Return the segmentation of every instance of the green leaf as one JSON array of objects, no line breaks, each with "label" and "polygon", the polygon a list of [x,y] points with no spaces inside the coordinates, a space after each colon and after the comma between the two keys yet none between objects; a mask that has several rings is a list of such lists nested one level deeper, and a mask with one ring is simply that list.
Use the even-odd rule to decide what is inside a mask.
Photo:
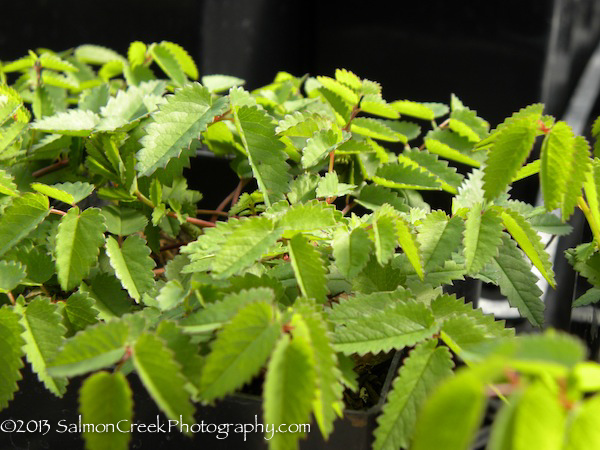
[{"label": "green leaf", "polygon": [[336,354],[331,345],[327,325],[320,314],[313,311],[308,307],[302,305],[297,308],[301,315],[295,314],[291,322],[293,339],[305,339],[310,345],[312,356],[312,364],[315,374],[315,397],[313,401],[313,410],[315,418],[323,436],[327,439],[333,429],[333,423],[336,417],[343,417],[343,387],[341,383],[342,375],[338,367],[338,360]]},{"label": "green leaf", "polygon": [[235,316],[241,308],[252,302],[262,301],[265,302],[274,302],[274,294],[272,289],[265,287],[255,287],[257,288],[244,289],[239,292],[228,294],[220,301],[209,303],[203,308],[198,310],[182,319],[179,323],[187,333],[198,333],[211,332],[221,327]]},{"label": "green leaf", "polygon": [[408,207],[404,199],[399,196],[397,192],[382,186],[378,186],[373,184],[366,184],[360,191],[355,201],[362,206],[369,209],[374,210],[386,203],[387,203],[394,207],[397,211],[404,212],[408,212]]},{"label": "green leaf", "polygon": [[488,136],[489,124],[481,118],[477,117],[476,112],[467,108],[463,108],[459,110],[453,110],[448,123],[448,127],[452,130],[473,142],[477,142]]},{"label": "green leaf", "polygon": [[337,81],[331,78],[323,76],[317,76],[317,80],[327,89],[334,93],[340,97],[351,105],[357,105],[359,101],[359,97],[352,89]]},{"label": "green leaf", "polygon": [[436,177],[441,184],[442,189],[448,192],[455,194],[457,189],[462,183],[463,177],[457,173],[455,168],[448,166],[447,162],[438,159],[437,155],[416,149],[406,149],[403,153],[398,156],[399,162],[410,166],[417,167]]},{"label": "green leaf", "polygon": [[79,214],[79,207],[73,207],[61,219],[56,236],[56,243],[55,254],[58,279],[63,290],[68,291],[77,286],[87,275],[92,266],[97,260],[100,248],[104,243],[105,224],[99,209],[90,208]]},{"label": "green leaf", "polygon": [[206,359],[201,378],[200,397],[205,401],[211,402],[222,397],[240,387],[250,380],[266,362],[281,332],[272,304],[264,301],[254,301],[240,309],[233,319],[220,332],[212,345],[211,350]]},{"label": "green leaf", "polygon": [[179,45],[171,42],[166,41],[162,41],[160,45],[168,50],[175,58],[178,64],[186,75],[188,75],[192,80],[197,80],[199,76],[197,67],[191,57],[185,49]]},{"label": "green leaf", "polygon": [[[268,366],[264,390],[264,417],[266,422],[273,424],[276,428],[284,424],[298,424],[309,423],[314,394],[315,378],[315,370],[312,364],[310,347],[306,340],[295,337],[290,340],[288,334],[278,341]],[[296,448],[296,441],[300,438],[301,433],[276,433],[270,441],[270,448],[274,450]]]},{"label": "green leaf", "polygon": [[[93,429],[101,430],[108,424],[113,424],[118,429],[114,431],[98,432],[83,431],[83,436],[88,450],[114,449],[128,449],[131,433],[119,431],[124,430],[130,431],[126,425],[132,423],[133,415],[133,407],[132,392],[124,375],[120,372],[110,373],[101,371],[92,375],[85,380],[79,392],[79,410],[82,416],[82,421],[85,430],[85,425],[90,424],[94,425]],[[122,420],[126,426],[120,425]]]},{"label": "green leaf", "polygon": [[0,256],[4,255],[6,252],[17,244],[39,225],[49,213],[49,205],[48,198],[44,195],[33,193],[26,193],[19,197],[15,198],[10,206],[4,210],[0,218]]},{"label": "green leaf", "polygon": [[327,298],[326,273],[326,268],[320,252],[311,244],[309,240],[301,234],[296,234],[288,241],[288,248],[290,259],[298,285],[303,296],[314,299],[321,303],[325,302]]},{"label": "green leaf", "polygon": [[174,352],[166,346],[163,340],[149,333],[144,333],[137,340],[132,349],[134,367],[142,382],[162,412],[171,420],[177,420],[189,425],[194,423],[194,407],[185,388],[185,379],[182,373],[180,364],[176,361]]},{"label": "green leaf", "polygon": [[360,107],[361,111],[370,114],[391,119],[398,119],[400,115],[396,108],[391,104],[389,104],[383,100],[380,96],[376,95],[368,94],[363,97],[360,103]]},{"label": "green leaf", "polygon": [[400,286],[397,290],[388,292],[375,292],[368,294],[357,293],[351,296],[340,298],[338,303],[332,303],[331,308],[328,312],[328,320],[332,322],[336,322],[342,325],[347,322],[361,317],[379,313],[389,307],[392,307],[398,303],[404,302],[414,297],[410,291]]},{"label": "green leaf", "polygon": [[305,232],[328,229],[337,225],[336,217],[336,210],[334,206],[322,201],[314,200],[306,203],[298,203],[290,207],[280,219],[277,223],[277,227],[284,229],[286,234],[290,232],[290,238],[292,233],[300,231]]},{"label": "green leaf", "polygon": [[333,255],[338,269],[347,279],[351,279],[358,275],[369,261],[369,256],[372,251],[372,244],[366,231],[361,228],[357,228],[349,233],[340,229],[334,236],[333,245]]},{"label": "green leaf", "polygon": [[399,270],[392,266],[393,261],[382,267],[377,261],[374,255],[371,255],[371,258],[365,267],[358,276],[351,280],[353,289],[358,292],[369,293],[380,291],[392,291],[397,288],[401,281],[401,274]]},{"label": "green leaf", "polygon": [[110,322],[101,322],[93,326],[89,326],[84,330],[79,332],[74,336],[66,340],[60,351],[51,362],[48,368],[49,373],[55,376],[75,376],[111,366],[119,361],[125,353],[125,347],[129,334],[129,326],[124,320],[114,320]]},{"label": "green leaf", "polygon": [[11,175],[4,170],[0,168],[0,194],[12,196],[18,196],[19,194],[16,186]]},{"label": "green leaf", "polygon": [[527,158],[533,146],[536,135],[536,130],[537,124],[526,118],[514,122],[502,129],[502,130],[490,147],[484,170],[484,181],[485,199],[492,200],[503,192],[517,173]]},{"label": "green leaf", "polygon": [[232,233],[228,235],[224,243],[220,249],[216,254],[212,268],[219,278],[226,278],[239,272],[247,268],[253,264],[274,245],[281,235],[282,230],[279,228],[274,228],[273,222],[266,217],[254,217],[240,220],[239,224]]},{"label": "green leaf", "polygon": [[585,138],[579,136],[575,137],[569,125],[564,122],[557,122],[546,136],[542,145],[540,178],[542,191],[546,208],[548,212],[560,206],[562,219],[566,220],[573,212],[578,199],[581,195],[581,188],[583,187],[590,164],[589,147]]},{"label": "green leaf", "polygon": [[85,182],[78,181],[76,182],[69,182],[57,183],[51,186],[64,192],[73,197],[73,202],[78,203],[84,199],[91,195],[94,190],[95,186],[92,184]]},{"label": "green leaf", "polygon": [[[586,178],[584,185],[585,196],[592,216],[596,223],[600,225],[600,159],[594,158],[592,161],[592,166],[590,171],[586,173]],[[0,187],[0,193],[2,188]]]},{"label": "green leaf", "polygon": [[290,178],[288,164],[284,161],[288,158],[283,150],[286,146],[276,138],[275,125],[269,115],[256,107],[243,106],[233,108],[234,117],[236,126],[260,190],[263,194],[265,203],[268,206],[284,198],[284,193],[288,191]]},{"label": "green leaf", "polygon": [[126,291],[122,287],[120,281],[113,275],[104,273],[100,273],[93,278],[89,287],[81,285],[84,289],[95,301],[95,306],[99,313],[99,317],[104,320],[110,320],[116,317],[119,317],[131,311],[132,307],[132,302],[129,298]]},{"label": "green leaf", "polygon": [[362,82],[360,78],[352,72],[345,69],[336,69],[335,73],[335,77],[337,81],[345,85],[353,90],[358,91],[362,90]]},{"label": "green leaf", "polygon": [[236,77],[225,75],[204,75],[201,79],[202,85],[208,88],[210,92],[214,93],[218,93],[226,91],[233,87],[245,85],[245,80]]},{"label": "green leaf", "polygon": [[16,261],[0,261],[0,293],[5,293],[9,292],[19,285],[25,278],[27,274],[25,269],[21,263]]},{"label": "green leaf", "polygon": [[54,115],[37,120],[31,125],[31,129],[52,133],[74,136],[86,137],[90,135],[95,128],[101,121],[100,116],[89,110],[73,109],[67,111],[58,113]]},{"label": "green leaf", "polygon": [[339,182],[338,176],[336,172],[328,172],[325,176],[321,178],[318,184],[316,191],[316,196],[320,198],[333,197],[343,196],[351,193],[355,190],[356,186],[354,185]]},{"label": "green leaf", "polygon": [[130,44],[128,49],[127,56],[129,62],[132,68],[136,66],[141,65],[145,62],[146,58],[146,54],[147,48],[146,44],[140,41],[135,41]]},{"label": "green leaf", "polygon": [[375,176],[373,177],[373,181],[377,184],[392,188],[401,189],[410,189],[437,190],[441,189],[442,185],[435,176],[420,168],[416,168],[401,162],[399,163],[390,163],[382,165],[378,168]]},{"label": "green leaf", "polygon": [[65,329],[61,322],[61,317],[58,311],[58,305],[51,303],[49,299],[37,297],[24,307],[19,305],[17,309],[21,317],[20,321],[25,331],[22,335],[25,342],[24,349],[27,359],[38,376],[39,380],[44,383],[47,389],[60,398],[66,391],[67,380],[59,376],[49,374],[47,370],[48,363],[53,360],[58,353],[58,349],[64,342]]},{"label": "green leaf", "polygon": [[551,287],[555,288],[554,272],[553,272],[549,254],[546,252],[544,247],[538,234],[522,216],[516,212],[509,209],[504,209],[501,213],[502,220],[507,230],[513,237],[531,261],[549,283]]},{"label": "green leaf", "polygon": [[365,317],[359,317],[335,329],[333,338],[334,348],[338,351],[347,354],[357,353],[362,355],[370,352],[375,353],[382,351],[387,352],[393,349],[399,349],[413,345],[421,340],[433,336],[439,329],[439,325],[435,323],[433,316],[425,304],[410,300]]},{"label": "green leaf", "polygon": [[503,229],[501,220],[495,211],[491,210],[482,211],[482,207],[481,203],[476,203],[468,212],[465,224],[464,242],[465,254],[465,266],[467,273],[478,273],[492,258],[498,254],[498,248],[501,244],[501,238]]},{"label": "green leaf", "polygon": [[438,129],[429,132],[425,139],[425,145],[427,150],[444,158],[452,160],[475,167],[480,167],[481,163],[475,156],[472,143],[467,139],[447,129],[442,130]]},{"label": "green leaf", "polygon": [[538,278],[531,272],[531,266],[525,261],[521,252],[517,248],[515,243],[504,233],[498,256],[494,257],[484,271],[487,274],[491,275],[493,281],[499,285],[502,294],[506,296],[511,306],[517,307],[520,313],[534,325],[541,326],[544,320],[544,304],[540,298],[542,293],[536,283]]},{"label": "green leaf", "polygon": [[527,164],[519,169],[517,173],[513,179],[512,179],[511,183],[513,183],[520,180],[535,174],[539,173],[541,166],[541,159],[536,160]]},{"label": "green leaf", "polygon": [[420,119],[429,121],[434,120],[435,116],[434,111],[426,104],[411,101],[407,100],[399,100],[391,103],[390,105],[399,113],[403,115],[406,115]]},{"label": "green leaf", "polygon": [[91,297],[82,292],[76,292],[69,297],[65,303],[64,312],[68,321],[68,325],[71,331],[80,331],[98,322],[97,318],[98,312],[94,307],[95,303]]},{"label": "green leaf", "polygon": [[424,278],[424,266],[422,258],[419,240],[416,234],[409,223],[402,218],[398,218],[396,222],[397,234],[399,244],[406,255],[409,261],[421,280]]},{"label": "green leaf", "polygon": [[34,116],[36,119],[40,119],[45,116],[51,116],[55,114],[55,108],[51,98],[48,93],[47,89],[43,86],[38,86],[35,90],[32,108],[34,112]]},{"label": "green leaf", "polygon": [[394,215],[384,214],[378,214],[383,211],[385,212],[387,208],[381,208],[375,213],[375,217],[372,223],[372,239],[374,244],[376,260],[383,266],[393,257],[397,244],[398,246],[397,232]]},{"label": "green leaf", "polygon": [[123,60],[123,57],[114,51],[106,47],[95,45],[86,44],[78,46],[75,50],[75,56],[79,61],[90,64],[101,65],[114,60]]},{"label": "green leaf", "polygon": [[337,129],[326,130],[317,131],[306,141],[306,145],[302,151],[302,156],[301,160],[303,169],[309,168],[318,164],[350,136],[344,138],[341,130]]},{"label": "green leaf", "polygon": [[68,204],[74,204],[74,199],[72,195],[57,188],[40,183],[35,182],[30,185],[32,189],[47,196]]},{"label": "green leaf", "polygon": [[374,449],[388,449],[407,448],[412,436],[417,417],[426,399],[440,382],[452,374],[453,362],[449,351],[444,347],[437,347],[437,340],[430,340],[419,344],[411,351],[408,358],[404,360],[403,364],[388,396],[381,415],[377,418],[378,426],[374,434],[375,436]]},{"label": "green leaf", "polygon": [[150,256],[151,251],[147,245],[145,240],[137,235],[131,235],[126,238],[121,247],[117,241],[110,235],[106,241],[106,252],[117,277],[132,298],[139,302],[143,294],[150,291],[154,286],[154,277],[153,270],[155,263]]},{"label": "green leaf", "polygon": [[600,396],[596,395],[588,399],[584,400],[575,413],[567,430],[564,448],[566,450],[582,450],[600,447],[600,431],[596,425],[598,417],[600,413]]},{"label": "green leaf", "polygon": [[542,381],[536,381],[526,389],[520,398],[515,412],[512,446],[515,450],[524,450],[536,447],[551,450],[563,449],[564,431],[566,422],[565,413],[555,393],[549,389]]},{"label": "green leaf", "polygon": [[110,98],[110,89],[108,84],[103,84],[86,90],[82,92],[79,103],[79,110],[88,110],[95,113],[99,113],[101,108],[106,105]]},{"label": "green leaf", "polygon": [[572,306],[573,308],[578,307],[584,306],[596,303],[600,300],[600,288],[590,288],[582,295],[573,302]]},{"label": "green leaf", "polygon": [[463,372],[458,375],[448,379],[435,389],[433,393],[426,401],[417,419],[411,450],[454,449],[469,449],[476,432],[480,425],[485,409],[485,398],[484,385],[473,373]]},{"label": "green leaf", "polygon": [[464,223],[460,217],[456,216],[449,219],[443,211],[433,211],[424,219],[419,227],[418,239],[423,260],[423,265],[426,272],[442,265],[451,258],[452,253],[459,249],[465,227]]},{"label": "green leaf", "polygon": [[111,204],[103,207],[102,210],[102,214],[105,218],[108,232],[120,236],[126,236],[143,230],[149,222],[146,216],[136,209]]},{"label": "green leaf", "polygon": [[142,148],[136,155],[138,162],[136,168],[141,175],[148,176],[155,172],[158,168],[165,167],[171,158],[178,157],[184,147],[189,147],[193,140],[198,138],[216,116],[224,113],[227,109],[227,99],[224,97],[213,99],[209,90],[197,83],[193,83],[177,90],[174,95],[166,96],[166,103],[161,105],[159,111],[153,114],[153,121],[146,128],[147,135],[141,139]]},{"label": "green leaf", "polygon": [[184,71],[175,55],[170,48],[169,48],[162,43],[158,44],[152,44],[149,48],[149,52],[152,56],[154,60],[165,74],[170,78],[177,87],[182,87],[186,82],[186,77]]},{"label": "green leaf", "polygon": [[21,336],[23,330],[19,322],[19,316],[6,306],[0,309],[0,355],[2,355],[2,364],[0,364],[0,411],[8,406],[18,388],[17,382],[21,379],[20,369],[24,366],[22,359],[23,353],[22,349],[24,342]]},{"label": "green leaf", "polygon": [[409,138],[400,132],[395,130],[391,127],[391,123],[380,119],[376,119],[360,117],[353,120],[351,126],[351,132],[361,135],[390,142],[400,142],[407,143]]}]

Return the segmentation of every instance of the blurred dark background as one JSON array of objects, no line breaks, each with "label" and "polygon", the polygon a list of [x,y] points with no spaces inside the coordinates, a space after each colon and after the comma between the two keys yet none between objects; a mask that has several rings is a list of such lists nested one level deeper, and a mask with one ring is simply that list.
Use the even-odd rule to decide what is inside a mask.
[{"label": "blurred dark background", "polygon": [[473,0],[452,1],[444,0],[410,1],[370,1],[306,0],[302,2],[275,0],[158,0],[85,2],[70,0],[33,0],[22,2],[4,0],[0,17],[0,61],[12,60],[39,46],[60,51],[83,43],[105,45],[125,54],[132,40],[150,42],[169,40],[181,44],[194,57],[203,73],[225,73],[245,78],[250,89],[270,81],[279,69],[298,75],[306,73],[332,75],[336,67],[346,67],[361,76],[381,82],[387,100],[406,99],[447,102],[452,91],[493,124],[530,102],[543,101],[549,113],[560,115],[567,99],[597,40],[600,27],[600,2],[593,0],[507,0],[500,2]]}]

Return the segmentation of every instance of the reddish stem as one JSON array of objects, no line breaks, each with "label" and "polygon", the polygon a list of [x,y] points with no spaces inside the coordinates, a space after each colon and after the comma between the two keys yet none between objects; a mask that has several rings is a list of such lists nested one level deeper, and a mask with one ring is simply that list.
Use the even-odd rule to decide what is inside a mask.
[{"label": "reddish stem", "polygon": [[159,276],[163,274],[165,272],[165,268],[163,267],[159,268],[153,269],[153,272],[155,276]]},{"label": "reddish stem", "polygon": [[65,216],[67,213],[63,211],[57,209],[51,208],[49,212],[53,214],[62,215],[60,216]]},{"label": "reddish stem", "polygon": [[9,292],[8,290],[7,295],[12,305],[15,305],[16,303],[14,296],[10,290]]},{"label": "reddish stem", "polygon": [[228,217],[229,215],[228,213],[221,211],[211,210],[201,209],[197,209],[196,212],[197,214],[206,215],[216,215]]},{"label": "reddish stem", "polygon": [[35,178],[37,178],[52,172],[59,170],[65,166],[69,163],[69,158],[62,160],[43,168],[33,172],[32,175]]}]

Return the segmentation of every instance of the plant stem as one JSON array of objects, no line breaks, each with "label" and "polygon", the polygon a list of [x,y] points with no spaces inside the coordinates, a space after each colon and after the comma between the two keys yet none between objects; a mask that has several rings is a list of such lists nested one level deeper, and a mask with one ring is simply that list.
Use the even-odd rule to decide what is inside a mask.
[{"label": "plant stem", "polygon": [[577,200],[578,207],[581,209],[584,214],[592,232],[594,239],[596,242],[596,247],[600,246],[600,229],[599,225],[596,221],[592,214],[592,213],[584,199],[581,195]]},{"label": "plant stem", "polygon": [[159,276],[163,274],[165,272],[165,268],[163,267],[159,268],[153,269],[153,272],[155,276]]},{"label": "plant stem", "polygon": [[[201,219],[191,218],[193,217],[187,217],[185,220],[189,223],[202,227],[213,227],[216,225],[212,222],[206,221]],[[154,209],[155,207],[151,200],[146,197],[137,189],[135,192],[136,197],[143,203],[150,207],[150,208]],[[173,212],[168,212],[167,215],[176,219],[178,215]]]},{"label": "plant stem", "polygon": [[343,215],[345,215],[356,206],[356,203],[352,202],[353,203],[350,203],[341,211]]},{"label": "plant stem", "polygon": [[66,158],[48,166],[33,172],[32,175],[35,178],[37,178],[52,172],[59,170],[65,166],[69,163],[69,159],[67,158]]},{"label": "plant stem", "polygon": [[10,290],[9,292],[8,290],[7,295],[12,305],[15,305],[16,303],[14,296]]},{"label": "plant stem", "polygon": [[235,198],[237,199],[241,193],[241,191],[246,184],[249,180],[244,179],[240,179],[239,183],[233,191],[226,197],[222,201],[218,206],[213,214],[211,218],[211,222],[216,222],[218,213],[223,211],[226,206],[231,202],[233,204],[235,203],[231,201]]},{"label": "plant stem", "polygon": [[65,216],[67,213],[63,211],[53,208],[51,208],[49,212],[53,214],[62,215],[60,216]]},{"label": "plant stem", "polygon": [[227,217],[230,215],[226,212],[213,210],[201,209],[197,209],[196,212],[197,214],[206,215],[217,215]]}]

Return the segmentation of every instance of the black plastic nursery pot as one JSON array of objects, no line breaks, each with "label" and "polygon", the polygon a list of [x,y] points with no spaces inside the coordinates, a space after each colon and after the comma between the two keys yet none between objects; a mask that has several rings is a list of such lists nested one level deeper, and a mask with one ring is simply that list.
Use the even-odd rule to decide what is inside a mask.
[{"label": "black plastic nursery pot", "polygon": [[[136,375],[127,376],[133,392],[134,410],[134,421],[139,427],[132,433],[129,447],[133,449],[155,449],[159,450],[208,448],[213,449],[267,449],[271,429],[263,421],[261,396],[241,393],[229,396],[213,405],[198,405],[195,417],[197,425],[190,429],[192,438],[185,436],[180,432],[186,430],[168,419],[160,412]],[[22,371],[23,379],[19,382],[20,388],[8,408],[0,412],[0,424],[3,428],[0,438],[0,450],[19,450],[82,449],[84,444],[80,431],[80,419],[77,400],[78,392],[84,377],[77,377],[71,381],[63,398],[58,398],[49,393],[37,379],[28,367]],[[300,440],[300,449],[332,449],[363,450],[371,447],[377,417],[381,411],[403,356],[403,352],[397,352],[376,367],[382,385],[375,404],[363,410],[345,409],[343,417],[335,421],[334,430],[326,442],[322,436],[316,423],[300,424],[306,432],[305,439]]]}]

